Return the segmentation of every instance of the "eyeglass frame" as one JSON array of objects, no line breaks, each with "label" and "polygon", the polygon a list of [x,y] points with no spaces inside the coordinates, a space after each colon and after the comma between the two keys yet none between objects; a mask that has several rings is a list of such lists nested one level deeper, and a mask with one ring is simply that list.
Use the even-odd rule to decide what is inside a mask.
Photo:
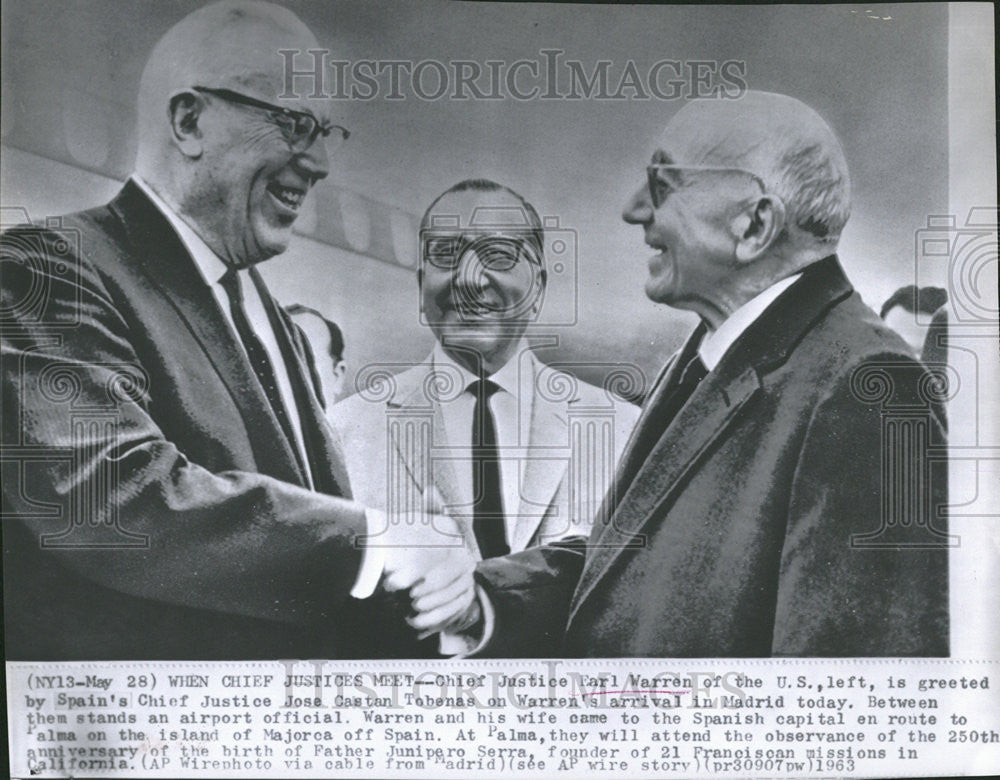
[{"label": "eyeglass frame", "polygon": [[654,209],[658,209],[664,203],[656,195],[657,186],[661,181],[656,174],[661,169],[691,170],[695,171],[740,173],[749,176],[758,184],[763,192],[767,193],[767,188],[762,178],[756,174],[748,170],[736,167],[726,166],[696,165],[689,165],[669,163],[654,163],[646,166],[647,176],[647,187],[651,203]]},{"label": "eyeglass frame", "polygon": [[[438,228],[432,228],[421,231],[421,261],[444,271],[452,271],[459,266],[462,258],[471,251],[475,252],[484,266],[496,271],[511,271],[523,257],[530,263],[544,271],[544,263],[539,252],[538,236],[533,228],[513,228],[501,230],[482,229],[467,231],[460,231]],[[492,253],[482,253],[483,249],[489,250],[505,244],[515,245],[518,249],[516,256],[512,254],[506,255],[511,261],[508,266],[498,262]],[[454,241],[454,247],[446,253],[430,252],[429,247],[433,241]],[[437,261],[436,258],[445,256],[449,258],[449,262]]]},{"label": "eyeglass frame", "polygon": [[351,134],[348,129],[336,124],[324,123],[313,114],[276,105],[236,91],[225,88],[217,88],[195,85],[190,88],[195,91],[222,99],[232,104],[261,109],[283,118],[290,119],[297,123],[303,119],[313,124],[312,128],[302,140],[296,141],[294,137],[294,129],[290,130],[280,122],[275,121],[293,152],[302,153],[308,150],[321,134],[326,140],[336,129],[341,135],[337,142],[338,146],[349,138]]}]

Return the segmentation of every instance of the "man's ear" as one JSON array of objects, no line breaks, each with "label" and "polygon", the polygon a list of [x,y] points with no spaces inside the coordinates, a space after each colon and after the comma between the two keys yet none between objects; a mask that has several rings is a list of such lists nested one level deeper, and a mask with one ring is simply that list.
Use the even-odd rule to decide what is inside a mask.
[{"label": "man's ear", "polygon": [[765,194],[739,214],[735,220],[734,229],[736,236],[736,257],[739,262],[746,263],[754,261],[772,247],[785,228],[786,212],[783,201],[777,195]]},{"label": "man's ear", "polygon": [[168,116],[171,128],[171,135],[174,143],[186,157],[198,159],[203,153],[203,136],[200,124],[200,116],[205,104],[203,98],[193,91],[185,90],[171,96],[168,106]]}]

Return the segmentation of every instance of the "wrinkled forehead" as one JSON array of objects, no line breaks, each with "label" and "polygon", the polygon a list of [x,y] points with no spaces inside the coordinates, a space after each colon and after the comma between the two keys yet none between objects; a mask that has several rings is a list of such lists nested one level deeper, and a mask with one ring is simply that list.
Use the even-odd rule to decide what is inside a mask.
[{"label": "wrinkled forehead", "polygon": [[690,104],[677,113],[667,124],[657,141],[652,162],[682,165],[719,165],[730,164],[748,154],[765,136],[764,126],[753,117],[753,112],[733,101],[705,101]]},{"label": "wrinkled forehead", "polygon": [[428,215],[425,228],[435,231],[479,232],[502,232],[522,233],[533,228],[529,216],[519,198],[504,190],[490,191],[475,191],[470,190],[446,194],[440,199]]},{"label": "wrinkled forehead", "polygon": [[314,92],[314,80],[307,78],[290,78],[291,71],[310,70],[313,60],[307,50],[319,48],[315,37],[305,29],[291,29],[279,26],[268,20],[246,20],[221,30],[216,42],[204,56],[205,74],[203,78],[211,86],[229,89],[294,110],[310,112],[322,120],[330,119],[331,103],[329,98],[312,96]]}]

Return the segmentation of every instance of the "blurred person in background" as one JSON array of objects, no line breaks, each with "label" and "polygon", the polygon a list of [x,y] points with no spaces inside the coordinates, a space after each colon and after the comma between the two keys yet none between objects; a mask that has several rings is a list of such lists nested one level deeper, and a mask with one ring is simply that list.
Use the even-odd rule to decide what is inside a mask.
[{"label": "blurred person in background", "polygon": [[919,288],[915,285],[906,285],[895,291],[883,304],[880,311],[880,317],[891,328],[901,335],[916,356],[921,356],[926,342],[932,316],[948,302],[947,290],[937,287],[927,287]]},{"label": "blurred person in background", "polygon": [[312,355],[315,371],[314,382],[318,384],[324,409],[331,409],[342,393],[346,375],[347,365],[344,359],[344,339],[340,327],[317,310],[311,307],[296,303],[289,305],[286,309],[305,336]]}]

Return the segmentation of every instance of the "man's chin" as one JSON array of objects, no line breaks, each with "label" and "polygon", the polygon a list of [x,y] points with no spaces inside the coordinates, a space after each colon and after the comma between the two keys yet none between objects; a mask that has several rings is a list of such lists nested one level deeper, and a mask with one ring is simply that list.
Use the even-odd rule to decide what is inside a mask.
[{"label": "man's chin", "polygon": [[498,344],[509,341],[516,336],[509,333],[510,328],[497,323],[477,323],[450,323],[446,326],[435,329],[438,340],[444,347],[452,347],[477,353],[492,353],[497,348]]},{"label": "man's chin", "polygon": [[271,258],[286,251],[290,245],[292,234],[291,226],[279,228],[271,226],[261,230],[255,231],[255,242],[262,260]]},{"label": "man's chin", "polygon": [[652,278],[648,278],[645,283],[644,287],[646,295],[650,300],[656,303],[670,304],[674,297],[670,288],[659,280]]}]

